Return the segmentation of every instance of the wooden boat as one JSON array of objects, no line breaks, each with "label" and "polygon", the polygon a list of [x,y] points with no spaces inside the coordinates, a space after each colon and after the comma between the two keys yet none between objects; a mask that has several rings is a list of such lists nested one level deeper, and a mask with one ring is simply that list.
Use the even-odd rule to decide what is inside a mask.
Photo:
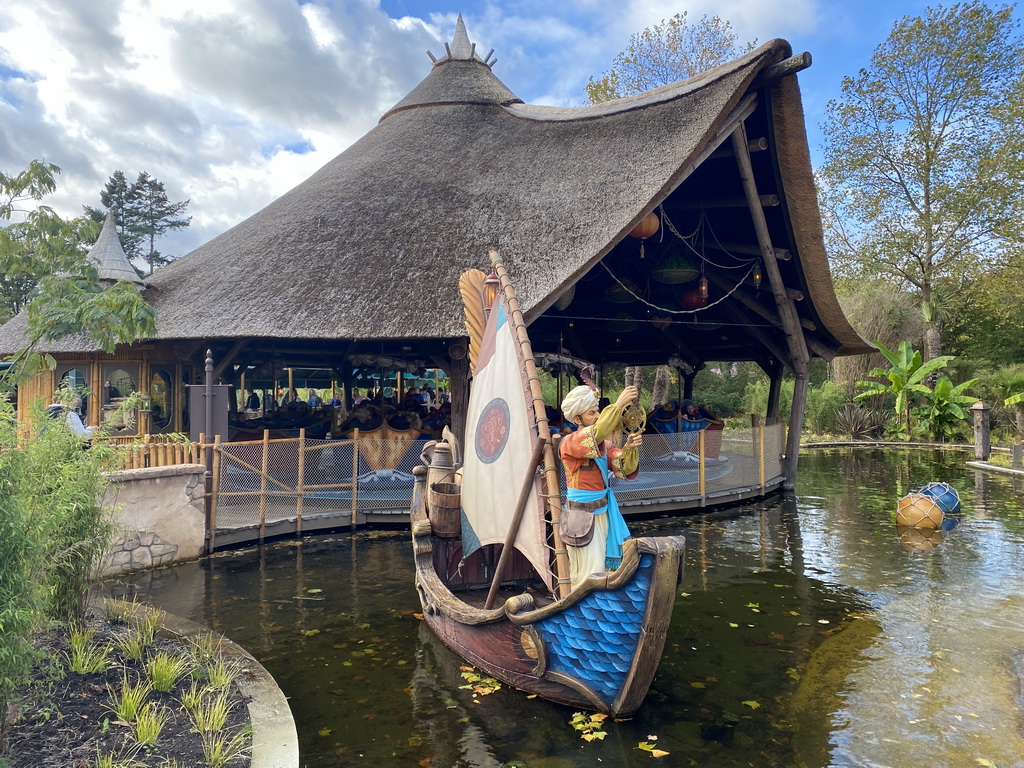
[{"label": "wooden boat", "polygon": [[[426,624],[450,649],[487,674],[528,693],[571,706],[620,715],[634,713],[646,695],[660,660],[681,574],[683,547],[682,537],[644,537],[625,541],[621,565],[612,572],[592,574],[570,591],[567,556],[556,526],[561,507],[558,470],[530,346],[519,306],[500,260],[493,251],[490,257],[501,286],[486,325],[475,310],[484,274],[475,270],[462,276],[474,380],[466,420],[467,447],[453,484],[451,467],[441,467],[446,483],[429,482],[434,468],[417,466],[410,510],[418,591]],[[455,504],[461,526],[450,525]],[[498,601],[500,591],[511,586],[516,589]]]}]

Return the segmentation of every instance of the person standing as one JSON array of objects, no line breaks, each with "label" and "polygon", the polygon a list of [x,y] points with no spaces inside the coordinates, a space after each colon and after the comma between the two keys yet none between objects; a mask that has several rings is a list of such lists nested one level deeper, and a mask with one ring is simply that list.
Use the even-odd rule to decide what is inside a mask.
[{"label": "person standing", "polygon": [[575,589],[591,574],[613,570],[620,565],[622,553],[622,544],[630,535],[608,481],[610,475],[630,481],[637,476],[639,460],[637,449],[643,437],[638,433],[629,435],[623,448],[619,448],[608,439],[622,430],[622,411],[625,406],[637,400],[639,394],[635,386],[626,387],[615,401],[601,412],[597,395],[589,386],[583,385],[570,391],[561,405],[565,418],[576,425],[577,429],[561,438],[559,450],[564,469],[567,489],[566,503],[561,515],[560,530],[568,552],[571,588]]}]

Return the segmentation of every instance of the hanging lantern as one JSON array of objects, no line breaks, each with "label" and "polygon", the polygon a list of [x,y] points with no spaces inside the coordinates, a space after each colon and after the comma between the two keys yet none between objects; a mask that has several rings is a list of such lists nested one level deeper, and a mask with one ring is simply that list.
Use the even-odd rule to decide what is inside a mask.
[{"label": "hanging lantern", "polygon": [[699,273],[690,260],[678,253],[674,253],[663,259],[660,263],[651,273],[652,279],[665,284],[680,284],[688,282],[696,278]]},{"label": "hanging lantern", "polygon": [[760,259],[755,264],[752,275],[755,288],[759,289],[763,278]]},{"label": "hanging lantern", "polygon": [[638,224],[630,231],[629,235],[635,238],[645,239],[655,234],[658,230],[660,226],[660,221],[656,213],[651,212]]},{"label": "hanging lantern", "polygon": [[608,328],[613,331],[619,333],[627,333],[635,330],[638,326],[637,320],[632,316],[624,312],[616,314],[608,323]]},{"label": "hanging lantern", "polygon": [[500,282],[498,276],[492,271],[484,281],[482,285],[484,309],[488,311],[491,309],[499,291]]},{"label": "hanging lantern", "polygon": [[636,300],[635,294],[639,294],[639,290],[630,280],[623,280],[621,284],[617,282],[605,291],[605,299],[610,302],[620,304],[630,303]]},{"label": "hanging lantern", "polygon": [[575,284],[573,284],[556,300],[554,306],[560,311],[565,311],[572,302],[575,295]]},{"label": "hanging lantern", "polygon": [[693,287],[682,293],[680,297],[680,301],[685,309],[692,310],[703,308],[707,303],[707,295],[702,295],[699,287]]},{"label": "hanging lantern", "polygon": [[705,275],[702,273],[698,281],[698,288],[700,296],[705,302],[708,298],[709,294],[709,290],[708,281]]},{"label": "hanging lantern", "polygon": [[672,322],[672,318],[667,315],[656,315],[652,317],[652,324],[656,329],[662,330],[670,326]]}]

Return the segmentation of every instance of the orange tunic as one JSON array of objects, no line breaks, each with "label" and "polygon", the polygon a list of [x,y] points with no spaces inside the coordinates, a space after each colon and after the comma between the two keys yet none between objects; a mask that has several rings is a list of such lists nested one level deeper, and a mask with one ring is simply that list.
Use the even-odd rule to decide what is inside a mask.
[{"label": "orange tunic", "polygon": [[620,479],[631,480],[636,477],[638,468],[638,451],[634,448],[620,449],[607,439],[621,428],[621,409],[609,404],[601,413],[596,423],[589,427],[584,427],[563,437],[560,442],[560,454],[565,470],[567,487],[582,490],[602,490],[607,487],[605,479],[592,459],[608,456],[610,471]]}]

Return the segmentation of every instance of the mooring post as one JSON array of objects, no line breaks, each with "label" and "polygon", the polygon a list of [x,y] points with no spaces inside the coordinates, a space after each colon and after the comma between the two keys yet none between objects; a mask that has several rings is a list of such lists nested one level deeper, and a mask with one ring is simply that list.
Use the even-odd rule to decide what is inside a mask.
[{"label": "mooring post", "polygon": [[974,418],[974,438],[975,460],[986,461],[991,453],[991,442],[989,413],[991,406],[980,400],[971,407]]}]

